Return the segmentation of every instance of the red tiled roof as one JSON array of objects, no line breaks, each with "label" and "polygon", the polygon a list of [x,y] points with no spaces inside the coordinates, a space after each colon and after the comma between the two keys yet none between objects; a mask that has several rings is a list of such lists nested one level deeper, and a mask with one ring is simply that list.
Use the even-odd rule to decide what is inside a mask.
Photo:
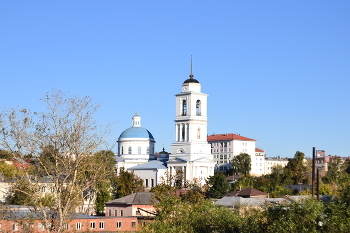
[{"label": "red tiled roof", "polygon": [[215,135],[211,135],[207,136],[207,140],[208,142],[212,141],[216,141],[233,140],[250,141],[257,141],[257,140],[245,137],[240,135],[234,134],[213,134]]},{"label": "red tiled roof", "polygon": [[263,152],[265,151],[259,148],[255,148],[255,152]]},{"label": "red tiled roof", "polygon": [[266,196],[269,194],[252,188],[245,188],[237,191],[232,191],[227,195],[225,196],[240,196],[244,197],[261,196]]}]

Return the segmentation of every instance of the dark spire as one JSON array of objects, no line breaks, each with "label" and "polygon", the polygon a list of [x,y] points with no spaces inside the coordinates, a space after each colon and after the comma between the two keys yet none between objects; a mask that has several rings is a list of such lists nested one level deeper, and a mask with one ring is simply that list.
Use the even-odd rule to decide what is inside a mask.
[{"label": "dark spire", "polygon": [[190,79],[193,79],[194,75],[192,73],[192,56],[191,54],[190,67],[190,76],[189,74]]},{"label": "dark spire", "polygon": [[192,56],[191,54],[190,67],[190,74],[189,76],[190,78],[184,81],[186,82],[183,83],[199,83],[198,80],[197,80],[193,78],[194,76],[192,73]]}]

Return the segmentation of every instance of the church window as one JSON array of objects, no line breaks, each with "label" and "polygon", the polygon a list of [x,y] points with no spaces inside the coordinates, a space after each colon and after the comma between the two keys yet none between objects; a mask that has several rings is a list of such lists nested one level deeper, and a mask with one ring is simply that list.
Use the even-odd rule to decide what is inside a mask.
[{"label": "church window", "polygon": [[199,116],[201,115],[201,102],[202,101],[198,100],[196,102],[196,115]]},{"label": "church window", "polygon": [[197,139],[200,139],[200,128],[198,128],[197,131]]},{"label": "church window", "polygon": [[145,182],[145,186],[148,187],[148,179],[146,179]]},{"label": "church window", "polygon": [[132,149],[130,145],[128,149],[128,154],[132,154]]},{"label": "church window", "polygon": [[182,116],[188,115],[187,114],[187,101],[185,100],[183,100],[182,109]]},{"label": "church window", "polygon": [[121,148],[121,154],[124,154],[123,149],[123,145]]},{"label": "church window", "polygon": [[138,154],[141,154],[141,147],[139,145],[138,150]]},{"label": "church window", "polygon": [[147,147],[146,154],[149,154],[149,147]]}]

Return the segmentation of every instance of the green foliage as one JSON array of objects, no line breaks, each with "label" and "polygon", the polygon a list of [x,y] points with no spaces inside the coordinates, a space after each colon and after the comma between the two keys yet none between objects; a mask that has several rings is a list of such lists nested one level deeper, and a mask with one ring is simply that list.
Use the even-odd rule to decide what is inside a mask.
[{"label": "green foliage", "polygon": [[12,188],[12,192],[10,196],[8,198],[8,203],[12,205],[30,205],[32,201],[32,196],[35,191],[33,186],[31,186],[29,182],[27,180],[23,179],[19,179]]},{"label": "green foliage", "polygon": [[328,164],[328,170],[326,174],[322,179],[323,183],[328,184],[331,190],[331,193],[335,195],[339,192],[338,191],[347,186],[350,181],[350,174],[346,173],[346,169],[348,169],[348,162],[347,162],[343,164],[340,158],[335,157],[333,161]]},{"label": "green foliage", "polygon": [[251,168],[251,159],[249,154],[245,153],[242,153],[233,157],[232,161],[232,165],[233,173],[236,174],[245,175],[243,176],[249,175]]},{"label": "green foliage", "polygon": [[141,231],[144,232],[174,232],[185,233],[204,232],[202,233],[211,232],[239,232],[231,230],[238,230],[238,227],[241,223],[241,218],[238,213],[226,208],[219,208],[209,200],[207,200],[193,204],[186,202],[175,196],[167,195],[169,196],[164,197],[161,202],[155,205],[157,212],[156,220],[144,227]]},{"label": "green foliage", "polygon": [[267,203],[258,208],[246,206],[241,207],[239,212],[229,208],[217,206],[207,199],[200,202],[191,203],[177,196],[164,193],[159,203],[156,204],[157,214],[155,221],[145,226],[140,232],[178,232],[182,233],[223,232],[227,233],[234,232],[247,233],[252,232],[256,233],[275,232],[349,232],[350,224],[348,220],[350,217],[350,186],[342,190],[342,194],[338,200],[334,199],[329,202],[323,202],[311,197],[301,198],[298,200],[291,198],[276,204]]},{"label": "green foliage", "polygon": [[101,214],[104,212],[105,206],[105,202],[107,202],[113,199],[112,195],[111,194],[111,183],[109,182],[104,183],[100,182],[98,186],[97,184],[96,190],[95,209],[97,213],[97,214]]},{"label": "green foliage", "polygon": [[189,190],[183,194],[180,195],[181,199],[189,203],[199,203],[203,201],[204,201],[205,195],[200,192],[199,190],[193,189],[191,189]]},{"label": "green foliage", "polygon": [[105,202],[112,200],[113,198],[112,193],[111,195],[112,189],[112,183],[116,178],[115,168],[114,167],[115,163],[114,154],[112,151],[107,151],[103,150],[94,154],[92,158],[93,162],[91,163],[103,163],[106,165],[101,169],[104,171],[100,171],[105,174],[104,178],[106,178],[104,180],[100,179],[95,185],[96,194],[95,205],[95,209],[98,214],[102,214],[104,211],[105,206]]},{"label": "green foliage", "polygon": [[230,190],[230,186],[228,182],[225,178],[226,178],[224,174],[220,172],[219,172],[214,175],[215,176],[210,176],[207,181],[208,188],[207,191],[207,196],[211,198],[219,198],[225,195]]},{"label": "green foliage", "polygon": [[248,175],[240,177],[236,182],[235,182],[233,186],[235,191],[236,190],[237,190],[241,188],[247,188],[254,187],[255,181],[254,177],[249,175]]},{"label": "green foliage", "polygon": [[307,161],[305,159],[304,161],[305,157],[304,153],[297,151],[293,159],[289,160],[289,161],[285,169],[287,174],[289,171],[290,177],[294,185],[299,184],[309,184],[310,182],[310,168],[306,165]]},{"label": "green foliage", "polygon": [[270,195],[270,197],[273,198],[281,197],[287,195],[291,195],[293,194],[293,190],[285,187],[285,186],[278,185],[271,188]]},{"label": "green foliage", "polygon": [[6,150],[0,149],[0,159],[4,159],[7,160],[11,158],[13,158],[13,157],[12,153]]},{"label": "green foliage", "polygon": [[144,191],[143,180],[139,178],[132,172],[125,170],[123,166],[119,171],[119,175],[115,177],[115,178],[112,183],[112,185],[114,189],[113,193],[116,199],[117,198],[118,198],[126,196],[136,192],[140,192]]},{"label": "green foliage", "polygon": [[323,203],[315,199],[309,198],[299,201],[294,201],[292,200],[288,203],[283,203],[275,205],[269,206],[265,210],[265,222],[262,226],[265,232],[318,232],[320,229],[319,223],[323,221],[322,214],[324,210]]},{"label": "green foliage", "polygon": [[9,179],[19,177],[23,175],[24,173],[23,171],[17,168],[13,165],[6,162],[0,162],[0,172],[3,177]]}]

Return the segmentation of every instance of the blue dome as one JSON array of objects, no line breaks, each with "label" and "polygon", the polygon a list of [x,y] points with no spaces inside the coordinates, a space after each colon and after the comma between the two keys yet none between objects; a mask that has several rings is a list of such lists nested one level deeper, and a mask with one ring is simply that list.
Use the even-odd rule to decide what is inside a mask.
[{"label": "blue dome", "polygon": [[140,127],[130,127],[122,132],[119,138],[119,140],[125,138],[148,138],[154,140],[153,136],[152,135],[147,129]]}]

